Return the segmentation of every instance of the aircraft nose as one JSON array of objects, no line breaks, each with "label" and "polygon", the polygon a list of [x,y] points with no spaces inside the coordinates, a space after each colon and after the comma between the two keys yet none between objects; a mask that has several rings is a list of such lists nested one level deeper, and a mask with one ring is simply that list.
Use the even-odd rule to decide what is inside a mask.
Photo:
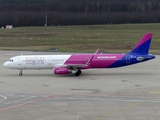
[{"label": "aircraft nose", "polygon": [[9,67],[9,65],[6,61],[3,65],[5,67]]}]

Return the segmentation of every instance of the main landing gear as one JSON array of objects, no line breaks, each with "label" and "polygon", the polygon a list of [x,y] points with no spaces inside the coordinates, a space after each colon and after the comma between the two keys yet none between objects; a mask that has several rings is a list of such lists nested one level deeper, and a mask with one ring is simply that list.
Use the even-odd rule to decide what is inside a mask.
[{"label": "main landing gear", "polygon": [[79,76],[82,72],[80,69],[75,73],[75,76]]},{"label": "main landing gear", "polygon": [[24,75],[22,73],[23,70],[21,68],[19,75],[20,76]]}]

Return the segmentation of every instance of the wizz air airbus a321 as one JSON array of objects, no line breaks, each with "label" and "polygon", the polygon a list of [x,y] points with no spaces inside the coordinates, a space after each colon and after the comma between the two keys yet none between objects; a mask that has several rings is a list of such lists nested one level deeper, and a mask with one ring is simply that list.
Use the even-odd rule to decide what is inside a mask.
[{"label": "wizz air airbus a321", "polygon": [[9,59],[10,60],[4,63],[4,67],[13,69],[17,69],[20,70],[19,76],[22,76],[22,71],[26,69],[53,69],[54,73],[60,75],[72,73],[72,71],[75,71],[75,76],[79,76],[81,74],[81,70],[95,68],[113,68],[125,66],[134,64],[142,62],[153,59],[156,57],[152,54],[148,54],[149,49],[152,36],[152,33],[148,33],[143,36],[143,37],[133,49],[132,51],[126,54],[98,54],[99,50],[99,49],[93,54],[81,54],[61,55],[26,55],[16,56]]}]

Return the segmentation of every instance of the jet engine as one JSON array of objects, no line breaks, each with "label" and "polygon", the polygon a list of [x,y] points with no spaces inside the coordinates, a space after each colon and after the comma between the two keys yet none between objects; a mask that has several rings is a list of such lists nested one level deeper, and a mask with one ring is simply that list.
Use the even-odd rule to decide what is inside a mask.
[{"label": "jet engine", "polygon": [[69,68],[56,67],[54,69],[54,74],[59,74],[59,75],[72,73],[72,70],[68,69]]}]

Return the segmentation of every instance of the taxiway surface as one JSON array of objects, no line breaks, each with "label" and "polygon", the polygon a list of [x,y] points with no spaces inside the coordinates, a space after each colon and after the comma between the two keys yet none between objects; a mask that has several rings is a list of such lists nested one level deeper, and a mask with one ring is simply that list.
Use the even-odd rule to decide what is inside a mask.
[{"label": "taxiway surface", "polygon": [[11,57],[18,55],[25,54],[61,54],[63,53],[41,52],[13,51],[0,51],[0,120],[58,120],[160,120],[160,74],[159,70],[160,66],[160,56],[157,54],[156,59],[142,63],[130,66],[120,68],[110,69],[94,69],[84,70],[80,77],[75,77],[74,74],[60,76],[54,75],[53,70],[23,70],[23,76],[19,76],[19,71],[15,70],[7,69],[3,67],[3,63]]}]

